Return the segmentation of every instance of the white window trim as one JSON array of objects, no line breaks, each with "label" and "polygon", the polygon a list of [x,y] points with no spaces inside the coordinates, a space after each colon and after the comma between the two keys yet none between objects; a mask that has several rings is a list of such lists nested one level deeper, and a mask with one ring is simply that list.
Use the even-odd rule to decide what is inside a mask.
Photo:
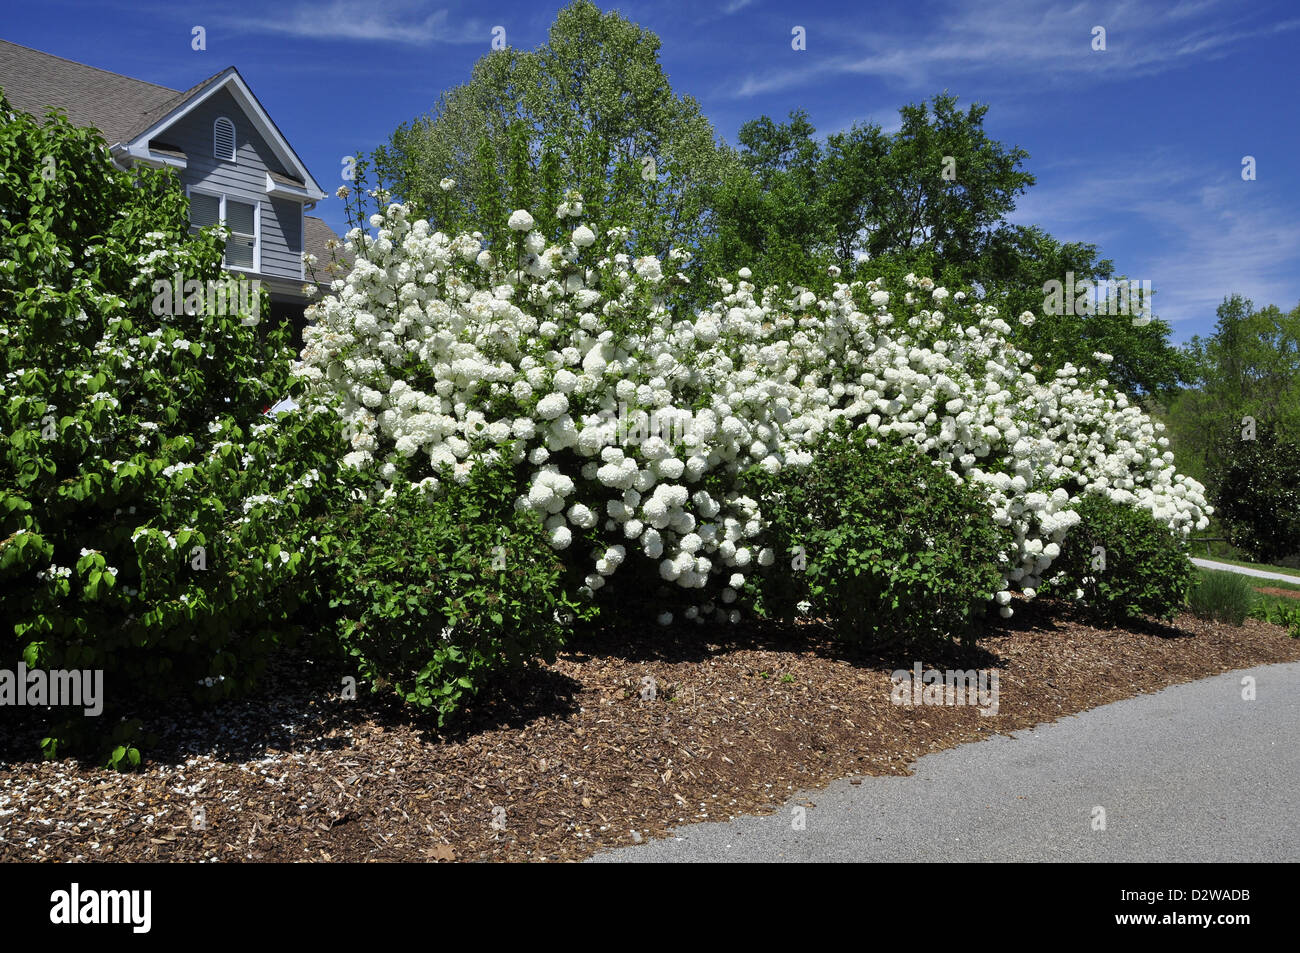
[{"label": "white window trim", "polygon": [[300,218],[300,226],[299,231],[300,243],[300,248],[298,257],[300,265],[300,280],[306,282],[306,268],[304,259],[304,255],[307,253],[305,237],[305,206],[299,204]]},{"label": "white window trim", "polygon": [[[225,115],[216,117],[213,122],[213,147],[214,157],[219,161],[237,164],[238,146],[238,140],[237,127],[232,119]],[[230,124],[231,131],[231,140],[232,146],[230,159],[216,154],[216,131],[218,123],[224,121]]]},{"label": "white window trim", "polygon": [[[257,200],[252,200],[236,197],[234,201],[254,206],[254,262],[252,268],[226,264],[223,251],[223,258],[222,267],[227,270],[251,274],[259,274],[261,270],[261,202]],[[220,192],[212,191],[187,185],[186,190],[187,199],[191,194],[199,194],[217,198],[219,202],[219,221],[222,225],[226,225],[226,207],[227,195]]]}]

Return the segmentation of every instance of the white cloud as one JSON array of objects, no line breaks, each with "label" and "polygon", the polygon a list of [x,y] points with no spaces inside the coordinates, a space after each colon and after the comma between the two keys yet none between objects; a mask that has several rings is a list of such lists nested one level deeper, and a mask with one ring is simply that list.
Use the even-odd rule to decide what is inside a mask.
[{"label": "white cloud", "polygon": [[335,0],[324,4],[304,3],[278,8],[264,16],[239,16],[226,21],[243,30],[284,34],[308,39],[377,41],[422,46],[439,43],[452,44],[482,43],[486,51],[491,38],[490,27],[477,19],[454,18],[446,8],[426,12],[426,5],[404,0],[374,0],[363,4]]},{"label": "white cloud", "polygon": [[[1300,29],[1300,18],[1250,27],[1242,25],[1240,7],[1220,2],[1181,3],[1161,9],[1150,3],[1115,2],[1102,6],[1045,6],[1032,0],[1002,0],[998,3],[969,4],[954,2],[947,11],[925,17],[926,31],[920,35],[873,21],[871,32],[855,34],[843,23],[807,26],[811,52],[801,55],[795,67],[752,74],[738,83],[733,95],[745,97],[803,86],[834,75],[867,75],[880,77],[910,88],[925,89],[949,84],[953,79],[980,76],[1017,88],[1030,79],[1038,85],[1104,81],[1153,75],[1222,56],[1248,39]],[[828,45],[842,38],[858,46],[854,50],[833,54],[814,53],[818,41]],[[1106,28],[1106,51],[1092,50],[1092,30],[1096,25]]]},{"label": "white cloud", "polygon": [[1270,203],[1250,193],[1253,183],[1230,183],[1202,188],[1195,204],[1171,198],[1147,204],[1138,211],[1164,226],[1165,236],[1174,236],[1151,257],[1147,268],[1157,291],[1155,311],[1172,324],[1195,320],[1199,325],[1212,321],[1216,307],[1227,297],[1237,292],[1261,307],[1273,303],[1287,311],[1300,301],[1300,223]]}]

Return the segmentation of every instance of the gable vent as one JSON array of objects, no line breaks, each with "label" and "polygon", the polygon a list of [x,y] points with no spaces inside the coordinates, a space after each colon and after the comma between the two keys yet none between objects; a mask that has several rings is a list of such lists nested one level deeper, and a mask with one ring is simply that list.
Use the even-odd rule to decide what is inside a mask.
[{"label": "gable vent", "polygon": [[214,123],[214,156],[220,160],[234,162],[236,157],[235,130],[233,122],[228,118],[223,116],[216,119]]}]

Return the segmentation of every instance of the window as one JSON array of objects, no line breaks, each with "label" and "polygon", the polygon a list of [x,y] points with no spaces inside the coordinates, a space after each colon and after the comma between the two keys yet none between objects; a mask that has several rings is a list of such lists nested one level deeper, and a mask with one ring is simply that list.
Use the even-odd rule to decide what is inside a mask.
[{"label": "window", "polygon": [[230,232],[225,248],[224,263],[225,267],[254,271],[260,266],[259,229],[258,225],[259,205],[228,198],[223,195],[205,193],[191,190],[189,195],[190,201],[190,224],[194,231],[223,222]]},{"label": "window", "polygon": [[256,205],[227,199],[225,217],[226,223],[231,232],[226,246],[225,261],[228,266],[251,269],[255,268],[256,254]]},{"label": "window", "polygon": [[228,118],[223,116],[216,119],[214,123],[214,156],[221,161],[236,162],[235,124]]}]

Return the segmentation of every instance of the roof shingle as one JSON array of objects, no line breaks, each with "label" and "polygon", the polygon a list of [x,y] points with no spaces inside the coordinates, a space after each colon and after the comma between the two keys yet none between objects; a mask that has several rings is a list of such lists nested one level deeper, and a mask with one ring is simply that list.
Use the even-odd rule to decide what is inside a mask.
[{"label": "roof shingle", "polygon": [[0,86],[14,108],[41,118],[50,107],[62,108],[74,125],[96,127],[110,145],[131,140],[225,71],[220,71],[185,91],[179,91],[65,59],[0,39]]}]

